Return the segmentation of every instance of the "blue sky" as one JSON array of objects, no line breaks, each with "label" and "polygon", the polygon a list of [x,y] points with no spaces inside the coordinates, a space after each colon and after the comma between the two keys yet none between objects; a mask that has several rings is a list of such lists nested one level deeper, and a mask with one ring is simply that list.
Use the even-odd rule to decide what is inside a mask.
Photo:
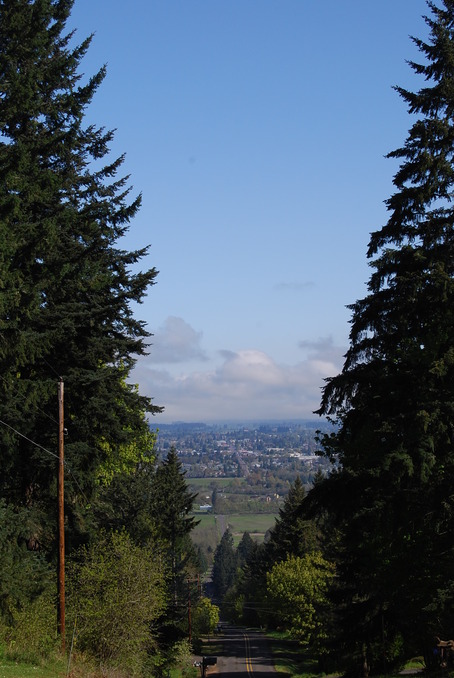
[{"label": "blue sky", "polygon": [[87,120],[117,130],[112,155],[126,154],[125,168],[135,192],[143,193],[143,206],[122,246],[130,249],[151,245],[144,267],[155,266],[160,272],[156,284],[136,313],[154,335],[149,356],[138,361],[132,379],[166,411],[152,422],[244,420],[309,417],[318,406],[324,378],[340,371],[348,342],[350,312],[345,306],[364,296],[370,270],[365,256],[369,235],[386,221],[385,199],[393,192],[392,178],[398,166],[383,156],[403,143],[411,122],[404,103],[391,86],[421,87],[405,60],[421,58],[409,35],[425,37],[428,30],[421,16],[429,11],[423,0],[132,0],[76,0],[69,27],[76,27],[78,40],[96,34],[82,69],[89,76],[106,62],[108,74],[87,114]]}]

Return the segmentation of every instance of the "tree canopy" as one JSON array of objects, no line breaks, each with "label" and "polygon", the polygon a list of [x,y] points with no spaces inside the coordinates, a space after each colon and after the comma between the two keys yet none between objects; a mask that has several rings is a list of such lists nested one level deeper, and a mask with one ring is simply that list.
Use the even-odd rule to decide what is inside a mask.
[{"label": "tree canopy", "polygon": [[[402,163],[394,178],[395,193],[386,201],[390,217],[385,225],[371,235],[368,253],[372,269],[366,297],[352,304],[350,343],[342,372],[326,382],[319,414],[328,416],[337,424],[337,431],[323,440],[323,453],[336,464],[335,470],[310,493],[308,502],[324,521],[331,555],[339,562],[337,600],[341,616],[338,621],[348,653],[364,654],[365,648],[372,663],[385,654],[391,658],[422,644],[432,632],[451,628],[454,619],[447,609],[429,612],[432,599],[452,578],[453,549],[447,539],[453,528],[454,414],[454,215],[452,200],[454,179],[453,156],[454,126],[454,2],[444,0],[439,7],[429,1],[431,16],[425,19],[429,28],[428,41],[412,38],[422,54],[421,62],[409,62],[413,70],[425,80],[419,92],[395,88],[407,105],[413,121],[404,145],[388,155]],[[399,652],[393,650],[403,637]]]},{"label": "tree canopy", "polygon": [[9,0],[0,4],[0,253],[0,449],[1,461],[0,496],[15,504],[25,505],[36,513],[40,527],[34,537],[43,549],[52,543],[51,514],[55,492],[55,458],[57,434],[57,379],[64,379],[68,510],[74,514],[69,523],[74,529],[99,477],[105,477],[116,467],[133,466],[140,457],[151,452],[146,414],[160,410],[126,381],[138,355],[145,354],[149,333],[143,321],[136,319],[131,306],[141,302],[157,275],[155,268],[140,270],[135,266],[145,258],[147,248],[127,252],[120,244],[140,206],[141,195],[132,196],[128,177],[120,175],[124,157],[108,158],[113,132],[84,121],[85,113],[105,76],[105,68],[85,79],[79,69],[90,44],[91,36],[78,44],[66,25],[74,0]]},{"label": "tree canopy", "polygon": [[299,475],[291,485],[283,506],[279,509],[279,513],[274,526],[270,531],[270,535],[265,548],[268,560],[272,562],[283,560],[289,555],[302,556],[314,549],[316,544],[315,527],[313,523],[305,518],[303,512],[303,503],[306,496],[306,492]]}]

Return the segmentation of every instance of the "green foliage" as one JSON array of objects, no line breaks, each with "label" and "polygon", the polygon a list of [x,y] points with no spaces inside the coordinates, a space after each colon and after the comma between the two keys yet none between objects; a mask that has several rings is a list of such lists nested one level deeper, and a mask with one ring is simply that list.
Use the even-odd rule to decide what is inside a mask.
[{"label": "green foliage", "polygon": [[[199,522],[191,534],[191,538],[198,552],[198,558],[200,562],[205,564],[207,570],[212,565],[214,553],[218,542],[218,532],[215,517],[213,514],[199,514],[197,516]],[[205,571],[201,566],[201,572]]]},{"label": "green foliage", "polygon": [[337,562],[338,581],[332,593],[337,613],[331,635],[338,656],[344,655],[346,666],[352,657],[375,672],[398,664],[405,654],[420,654],[426,637],[453,626],[452,597],[449,604],[432,607],[441,590],[449,590],[453,577],[454,550],[447,537],[454,529],[452,480],[454,469],[454,212],[452,207],[454,127],[452,113],[454,106],[454,3],[443,0],[438,5],[428,3],[432,13],[426,20],[429,30],[428,41],[414,40],[420,51],[422,62],[409,64],[425,80],[422,88],[415,93],[396,87],[412,113],[412,124],[404,145],[389,155],[402,163],[394,178],[395,193],[386,201],[390,216],[385,226],[371,235],[368,252],[372,269],[366,297],[353,303],[350,342],[342,372],[326,382],[320,412],[337,423],[337,431],[323,437],[324,455],[337,465],[329,477],[316,483],[307,503],[324,531],[326,552]]},{"label": "green foliage", "polygon": [[320,553],[314,552],[301,557],[289,555],[285,561],[277,562],[267,574],[267,600],[273,611],[272,615],[276,625],[287,630],[304,644],[311,644],[320,643],[323,636],[323,630],[321,622],[322,613],[328,606],[327,592],[331,581],[334,576],[334,566],[323,558]]},{"label": "green foliage", "polygon": [[107,534],[95,544],[81,549],[77,561],[73,561],[69,575],[68,609],[70,613],[68,629],[77,624],[77,648],[89,653],[101,663],[126,667],[138,673],[148,660],[147,656],[155,646],[155,633],[153,629],[165,609],[166,602],[165,597],[164,574],[161,563],[161,554],[156,545],[151,544],[146,548],[135,546],[127,534],[123,532]]},{"label": "green foliage", "polygon": [[193,673],[192,658],[192,651],[188,639],[182,639],[175,642],[164,652],[159,652],[155,653],[150,657],[143,675],[149,675],[158,678],[167,678],[175,676],[175,678],[183,676],[194,678],[199,674]]},{"label": "green foliage", "polygon": [[143,546],[158,533],[153,519],[151,508],[153,496],[152,485],[154,470],[154,465],[147,463],[140,463],[133,472],[129,471],[125,474],[115,474],[111,482],[107,485],[98,486],[91,508],[91,518],[97,526],[107,531],[117,531],[126,530],[134,543]]},{"label": "green foliage", "polygon": [[134,265],[142,260],[147,250],[126,251],[118,247],[140,205],[140,197],[131,197],[127,177],[120,176],[123,158],[108,158],[113,133],[84,121],[84,115],[105,76],[105,68],[85,80],[81,63],[90,45],[90,37],[73,48],[73,35],[65,29],[74,0],[42,0],[34,2],[11,0],[0,5],[0,183],[0,419],[9,426],[0,426],[0,497],[17,506],[26,505],[35,515],[29,538],[49,552],[54,544],[55,458],[58,374],[65,383],[65,436],[66,482],[69,546],[86,537],[86,507],[100,479],[111,481],[115,472],[133,468],[152,448],[146,413],[160,410],[127,381],[137,356],[144,354],[148,333],[143,322],[133,317],[132,306],[141,302],[157,274],[155,268],[133,273]]},{"label": "green foliage", "polygon": [[209,635],[213,633],[219,621],[219,607],[211,602],[209,598],[202,596],[199,600],[194,610],[192,617],[192,626],[194,638],[199,638],[204,635]]},{"label": "green foliage", "polygon": [[[5,659],[2,658],[2,678],[53,678],[65,676],[67,666],[67,662],[60,656],[49,658],[44,662],[27,662]],[[80,673],[74,674],[78,678],[92,678],[93,674],[88,672],[84,674]]]},{"label": "green foliage", "polygon": [[238,545],[236,553],[237,559],[237,567],[243,567],[247,562],[255,548],[255,543],[248,532],[245,532],[242,537]]},{"label": "green foliage", "polygon": [[[97,481],[100,485],[108,486],[118,477],[126,477],[137,472],[137,471],[154,463],[155,459],[154,449],[157,435],[146,426],[135,430],[129,423],[129,417],[126,417],[123,429],[127,436],[127,441],[117,445],[103,437],[99,442],[99,448],[104,452],[104,458],[97,471]],[[129,385],[123,382],[124,391],[133,390],[138,396],[138,387]],[[132,410],[129,415],[134,416]],[[145,412],[143,414],[145,421]]]},{"label": "green foliage", "polygon": [[164,544],[163,555],[167,570],[167,594],[171,603],[171,608],[168,612],[168,621],[173,628],[169,630],[171,635],[175,633],[176,627],[180,628],[182,616],[180,606],[183,600],[187,602],[187,590],[186,579],[196,572],[198,565],[197,554],[189,535],[197,523],[191,513],[195,495],[188,490],[185,475],[175,449],[171,448],[163,462],[158,466],[152,479],[150,511],[157,533]]},{"label": "green foliage", "polygon": [[5,622],[13,624],[18,612],[39,596],[52,582],[50,571],[40,554],[27,549],[26,538],[30,529],[30,514],[25,509],[17,510],[0,498],[0,613]]},{"label": "green foliage", "polygon": [[56,605],[55,586],[47,588],[41,595],[22,607],[15,609],[10,624],[2,628],[2,635],[5,640],[5,655],[10,659],[28,662],[41,662],[56,654],[58,645],[56,620]]},{"label": "green foliage", "polygon": [[279,515],[276,519],[274,527],[270,530],[269,538],[266,544],[266,553],[270,563],[285,559],[286,555],[302,555],[315,549],[317,545],[315,524],[303,517],[303,504],[306,494],[304,487],[299,476],[295,480],[291,486],[283,506],[279,511]]},{"label": "green foliage", "polygon": [[163,462],[158,467],[153,482],[152,490],[153,494],[152,513],[160,534],[170,545],[172,553],[176,554],[179,546],[191,532],[197,523],[196,519],[190,515],[196,495],[189,491],[182,466],[178,458],[175,448],[171,448]]},{"label": "green foliage", "polygon": [[212,571],[212,577],[213,585],[216,597],[221,598],[225,595],[232,584],[236,573],[237,565],[236,553],[233,544],[233,536],[228,528],[224,533],[214,555],[214,561]]}]

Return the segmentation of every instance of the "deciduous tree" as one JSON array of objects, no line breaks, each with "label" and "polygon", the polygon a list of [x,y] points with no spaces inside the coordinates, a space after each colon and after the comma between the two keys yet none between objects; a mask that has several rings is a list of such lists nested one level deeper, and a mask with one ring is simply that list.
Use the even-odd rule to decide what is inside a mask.
[{"label": "deciduous tree", "polygon": [[334,566],[324,559],[319,552],[313,552],[302,557],[289,555],[286,559],[275,564],[267,574],[267,601],[272,610],[271,614],[275,624],[287,630],[303,644],[315,644],[323,635],[322,614],[329,604],[327,594],[330,583],[334,575]]},{"label": "deciduous tree", "polygon": [[157,621],[165,609],[166,603],[164,572],[159,547],[151,542],[144,548],[135,545],[125,532],[103,534],[99,543],[82,549],[80,556],[72,565],[70,579],[69,598],[70,621],[77,624],[77,644],[80,649],[87,652],[102,664],[120,665],[136,674],[142,672],[147,661],[147,656],[154,648]]}]

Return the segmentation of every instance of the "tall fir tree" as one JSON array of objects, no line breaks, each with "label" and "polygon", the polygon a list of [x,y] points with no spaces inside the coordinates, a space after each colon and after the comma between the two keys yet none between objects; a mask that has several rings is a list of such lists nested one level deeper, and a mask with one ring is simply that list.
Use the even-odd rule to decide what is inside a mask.
[{"label": "tall fir tree", "polygon": [[237,559],[234,547],[233,536],[229,528],[227,529],[222,536],[220,541],[215,551],[212,572],[212,577],[214,592],[218,600],[221,601],[234,581],[237,565]]},{"label": "tall fir tree", "polygon": [[288,555],[301,556],[314,550],[316,546],[316,535],[315,524],[303,516],[303,504],[306,494],[304,486],[299,475],[292,484],[285,499],[283,507],[279,509],[279,513],[274,526],[270,531],[269,538],[265,545],[265,552],[270,566],[276,562],[285,560]]},{"label": "tall fir tree", "polygon": [[[389,219],[385,226],[371,235],[368,253],[372,267],[367,296],[353,304],[349,349],[342,372],[326,382],[319,414],[331,417],[338,426],[337,432],[323,439],[324,454],[337,464],[334,472],[310,492],[309,502],[324,518],[327,536],[339,562],[338,615],[337,647],[376,670],[383,670],[383,659],[399,661],[405,652],[421,651],[425,636],[450,634],[453,626],[453,577],[454,551],[449,537],[454,527],[454,495],[452,489],[454,468],[454,216],[452,201],[454,178],[454,1],[444,0],[438,5],[429,1],[430,16],[424,18],[429,28],[428,40],[413,39],[424,59],[409,64],[426,82],[416,93],[397,87],[414,120],[404,145],[389,155],[402,163],[394,178],[395,192],[388,200]],[[433,600],[443,601],[434,607]]]},{"label": "tall fir tree", "polygon": [[65,382],[65,405],[68,527],[80,524],[80,507],[86,503],[106,467],[122,466],[126,454],[133,469],[141,456],[149,456],[153,440],[149,438],[146,414],[160,410],[126,382],[137,356],[145,352],[148,333],[143,322],[134,318],[131,305],[142,300],[157,273],[154,268],[134,273],[131,269],[148,253],[146,248],[131,252],[118,247],[140,205],[140,197],[129,198],[128,177],[118,176],[124,158],[108,159],[113,133],[84,122],[84,114],[106,73],[104,68],[84,82],[78,68],[91,43],[91,36],[74,47],[74,35],[65,29],[74,0],[5,0],[0,2],[0,277],[0,461],[2,467],[0,495],[10,503],[25,505],[36,513],[35,542],[48,547],[52,543],[56,465],[51,453],[57,449],[57,377]]},{"label": "tall fir tree", "polygon": [[189,534],[199,522],[191,514],[194,501],[197,495],[190,492],[185,477],[185,472],[179,459],[176,449],[172,447],[163,461],[157,468],[151,487],[151,514],[159,537],[164,541],[169,575],[168,587],[169,591],[169,600],[174,601],[174,606],[178,605],[181,598],[187,599],[187,591],[185,581],[193,572],[197,564],[197,555]]}]

